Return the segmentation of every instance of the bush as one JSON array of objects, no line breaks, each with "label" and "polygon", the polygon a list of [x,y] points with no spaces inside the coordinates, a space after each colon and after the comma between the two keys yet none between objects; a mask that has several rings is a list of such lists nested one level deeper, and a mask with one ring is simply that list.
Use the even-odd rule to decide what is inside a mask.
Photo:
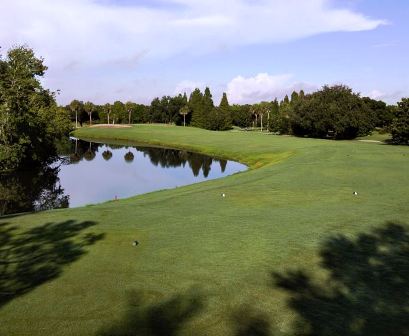
[{"label": "bush", "polygon": [[398,103],[398,107],[396,111],[396,117],[393,122],[391,127],[392,141],[396,144],[409,145],[409,98],[405,98],[400,102]]},{"label": "bush", "polygon": [[374,128],[374,120],[372,111],[364,102],[358,94],[353,93],[351,89],[342,85],[332,87],[324,86],[323,89],[307,96],[295,104],[290,119],[292,131],[295,135],[319,138],[325,138],[330,136],[336,139],[352,139],[358,136],[368,135]]}]

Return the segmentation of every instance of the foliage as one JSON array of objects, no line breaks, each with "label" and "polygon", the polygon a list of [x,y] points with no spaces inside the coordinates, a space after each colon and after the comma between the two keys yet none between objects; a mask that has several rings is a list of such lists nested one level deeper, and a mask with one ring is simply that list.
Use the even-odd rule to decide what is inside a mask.
[{"label": "foliage", "polygon": [[206,121],[205,108],[203,103],[204,99],[204,95],[201,93],[200,89],[197,88],[191,93],[189,101],[189,106],[192,112],[192,114],[191,125],[197,127],[201,128],[205,128],[206,126]]},{"label": "foliage", "polygon": [[395,144],[409,145],[409,98],[404,98],[398,103],[398,107],[396,110],[396,117],[393,121],[391,126],[392,140]]},{"label": "foliage", "polygon": [[374,125],[375,127],[384,128],[388,128],[391,124],[393,120],[394,116],[394,114],[393,109],[384,102],[382,101],[375,100],[368,97],[363,97],[362,99],[366,105],[370,108],[373,114],[373,119]]},{"label": "foliage", "polygon": [[70,112],[70,116],[72,121],[80,122],[81,127],[84,120],[85,120],[84,115],[86,113],[84,109],[84,103],[78,100],[74,100],[68,105],[67,110],[71,111]]},{"label": "foliage", "polygon": [[300,136],[306,136],[318,138],[334,137],[336,139],[351,139],[369,134],[373,130],[374,126],[372,112],[359,96],[358,94],[353,93],[351,89],[345,86],[338,85],[333,87],[324,86],[323,89],[307,96],[301,101],[293,105],[293,110],[291,115],[289,115],[293,134]]},{"label": "foliage", "polygon": [[[230,107],[227,98],[226,94],[224,93],[219,107],[213,107],[210,112],[206,114],[205,123],[205,128],[211,130],[222,131],[226,130],[231,129],[232,124],[232,120]],[[208,104],[209,109],[211,105],[208,101]]]},{"label": "foliage", "polygon": [[45,74],[47,67],[43,64],[43,60],[36,57],[32,49],[22,46],[9,50],[5,59],[0,58],[0,170],[9,170],[26,168],[51,162],[56,156],[55,140],[70,132],[70,126],[68,114],[57,106],[53,92],[43,88],[39,79]]},{"label": "foliage", "polygon": [[[183,119],[180,113],[181,108],[187,105],[187,99],[186,95],[179,95],[174,97],[164,96],[160,99],[156,97],[152,102],[150,108],[150,114],[149,121],[157,123],[174,123],[178,125],[183,124]],[[190,120],[187,118],[187,122]]]},{"label": "foliage", "polygon": [[236,104],[231,106],[232,124],[237,126],[243,128],[251,127],[252,123],[252,114],[250,110],[251,105],[236,105]]},{"label": "foliage", "polygon": [[251,109],[252,115],[253,113],[253,118],[255,118],[255,127],[259,127],[262,129],[268,128],[268,124],[270,120],[270,117],[272,109],[272,104],[268,102],[263,102],[256,104],[252,105]]}]

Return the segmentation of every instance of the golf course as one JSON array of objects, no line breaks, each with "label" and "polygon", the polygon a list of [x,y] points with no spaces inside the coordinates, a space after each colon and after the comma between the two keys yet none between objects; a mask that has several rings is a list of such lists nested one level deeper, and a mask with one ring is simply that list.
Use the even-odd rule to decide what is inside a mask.
[{"label": "golf course", "polygon": [[[341,325],[328,326],[331,310],[323,304],[336,296],[327,293],[331,288],[330,270],[333,264],[322,262],[324,244],[327,255],[340,250],[336,245],[329,253],[328,240],[343,242],[352,249],[365,244],[372,247],[377,239],[387,236],[386,242],[396,246],[400,238],[406,239],[409,222],[409,147],[354,140],[338,141],[274,135],[270,133],[238,131],[215,132],[192,127],[144,124],[125,128],[82,127],[72,134],[78,138],[115,144],[158,146],[186,150],[240,162],[248,166],[248,170],[223,178],[84,207],[12,215],[0,218],[0,336],[131,335],[292,335],[302,319],[321,321],[320,327],[334,328],[333,335],[348,334],[336,329]],[[358,269],[367,264],[377,267],[379,254],[361,260],[358,253],[353,256],[344,248],[349,283],[359,283],[360,295],[374,286],[366,285],[374,276],[361,276]],[[280,286],[277,279],[292,274],[294,279],[301,274],[307,274],[321,291],[295,293],[294,286],[303,284],[294,280]],[[352,305],[363,314],[361,321],[344,322],[358,329],[376,315],[364,311],[356,299]],[[368,294],[374,301],[383,287],[378,284],[375,292]],[[407,296],[407,278],[402,284],[402,295]],[[398,263],[401,270],[407,263],[406,259]],[[331,306],[336,314],[341,304]],[[369,247],[364,253],[373,253]],[[368,239],[358,240],[366,234]],[[402,309],[408,308],[405,300]]]}]

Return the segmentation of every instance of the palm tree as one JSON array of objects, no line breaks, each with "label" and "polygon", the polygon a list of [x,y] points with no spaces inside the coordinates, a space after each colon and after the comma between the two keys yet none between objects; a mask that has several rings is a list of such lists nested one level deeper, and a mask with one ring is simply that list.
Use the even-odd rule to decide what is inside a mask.
[{"label": "palm tree", "polygon": [[84,108],[86,112],[87,112],[89,116],[90,126],[92,125],[92,112],[93,112],[95,108],[94,104],[90,102],[87,102],[84,104]]},{"label": "palm tree", "polygon": [[186,121],[185,119],[186,115],[190,113],[190,109],[189,109],[188,105],[183,106],[180,110],[179,113],[179,114],[183,115],[183,124],[185,128],[186,125]]},{"label": "palm tree", "polygon": [[69,107],[71,111],[75,112],[76,128],[78,128],[78,113],[81,108],[82,102],[81,102],[77,100],[73,100],[70,104]]},{"label": "palm tree", "polygon": [[110,119],[111,107],[112,106],[108,103],[104,105],[105,112],[107,113],[107,122],[109,126],[110,123]]}]

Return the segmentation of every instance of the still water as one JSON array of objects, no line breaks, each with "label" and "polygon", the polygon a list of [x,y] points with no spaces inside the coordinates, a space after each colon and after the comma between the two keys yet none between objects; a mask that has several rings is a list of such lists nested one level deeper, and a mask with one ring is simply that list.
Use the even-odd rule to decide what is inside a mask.
[{"label": "still water", "polygon": [[128,197],[157,190],[173,188],[198,182],[222,177],[248,169],[245,165],[236,162],[219,159],[204,155],[180,150],[161,148],[133,146],[129,147],[88,142],[71,138],[70,143],[61,149],[61,161],[51,166],[28,172],[14,174],[0,175],[0,215],[29,211],[38,211],[57,208],[75,207]]}]

